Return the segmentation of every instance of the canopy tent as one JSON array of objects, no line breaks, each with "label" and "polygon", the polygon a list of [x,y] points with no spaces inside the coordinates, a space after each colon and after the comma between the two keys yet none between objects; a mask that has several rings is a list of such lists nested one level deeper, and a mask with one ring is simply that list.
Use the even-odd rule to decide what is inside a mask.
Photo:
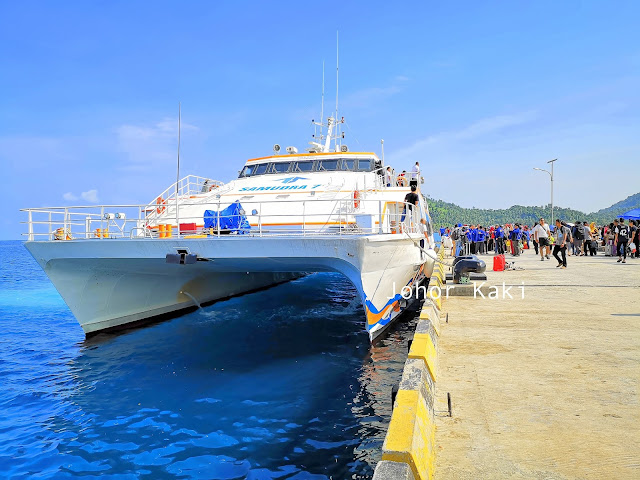
[{"label": "canopy tent", "polygon": [[636,208],[631,210],[630,210],[620,216],[621,218],[637,220],[640,220],[640,208]]}]

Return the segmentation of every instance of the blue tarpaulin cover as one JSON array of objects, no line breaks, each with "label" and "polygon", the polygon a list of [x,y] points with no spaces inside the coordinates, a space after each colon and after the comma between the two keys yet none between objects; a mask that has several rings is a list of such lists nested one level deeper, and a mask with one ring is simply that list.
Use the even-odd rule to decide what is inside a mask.
[{"label": "blue tarpaulin cover", "polygon": [[218,218],[220,223],[219,227],[221,231],[229,231],[229,233],[243,234],[251,229],[249,222],[243,212],[242,206],[239,202],[235,202],[218,212],[211,210],[206,210],[204,214],[204,229],[212,228],[216,232],[218,229]]}]

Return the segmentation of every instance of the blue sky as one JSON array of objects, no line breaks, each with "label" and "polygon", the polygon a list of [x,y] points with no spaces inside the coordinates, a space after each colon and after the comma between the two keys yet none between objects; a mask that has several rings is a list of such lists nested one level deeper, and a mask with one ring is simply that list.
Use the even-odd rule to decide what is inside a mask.
[{"label": "blue sky", "polygon": [[640,191],[640,2],[375,2],[168,2],[116,1],[14,2],[0,0],[0,164],[3,173],[0,238],[17,238],[24,229],[19,208],[34,206],[148,202],[175,180],[178,102],[182,102],[182,171],[229,181],[248,158],[270,154],[273,143],[305,147],[313,130],[309,120],[319,118],[322,62],[326,61],[327,105],[333,105],[335,94],[335,34],[340,31],[340,113],[348,122],[346,142],[352,150],[378,151],[383,137],[387,163],[403,170],[419,160],[426,175],[427,194],[468,207],[501,208],[514,204],[541,205],[549,202],[549,176],[533,169],[556,157],[555,204],[592,212]]}]

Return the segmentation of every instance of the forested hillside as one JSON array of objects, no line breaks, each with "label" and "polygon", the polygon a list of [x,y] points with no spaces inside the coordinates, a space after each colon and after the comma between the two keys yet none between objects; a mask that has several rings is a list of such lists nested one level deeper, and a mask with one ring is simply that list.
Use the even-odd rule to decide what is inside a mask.
[{"label": "forested hillside", "polygon": [[[541,217],[549,221],[550,213],[550,207],[528,206],[515,205],[507,209],[494,210],[490,209],[464,208],[457,205],[439,200],[429,199],[429,209],[436,227],[452,226],[457,223],[489,225],[519,222],[524,224],[531,225]],[[554,216],[568,222],[583,221],[590,222],[594,221],[598,224],[610,223],[615,216],[633,208],[640,207],[640,192],[609,207],[593,213],[586,213],[571,209],[554,206]]]}]

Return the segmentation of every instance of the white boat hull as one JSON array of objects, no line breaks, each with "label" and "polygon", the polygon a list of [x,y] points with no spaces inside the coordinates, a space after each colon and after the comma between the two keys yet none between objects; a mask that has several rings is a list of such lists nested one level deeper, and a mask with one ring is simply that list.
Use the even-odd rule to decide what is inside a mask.
[{"label": "white boat hull", "polygon": [[[284,237],[260,238],[248,236],[227,236],[195,239],[96,239],[65,241],[29,242],[24,244],[49,277],[79,322],[86,334],[126,327],[162,315],[255,290],[293,279],[307,272],[337,271],[344,274],[359,291],[363,304],[366,328],[372,339],[406,308],[400,289],[405,286],[413,287],[422,276],[430,276],[434,262],[417,248],[413,240],[397,235]],[[168,264],[165,256],[181,249],[196,255],[203,260],[190,265]]]}]

